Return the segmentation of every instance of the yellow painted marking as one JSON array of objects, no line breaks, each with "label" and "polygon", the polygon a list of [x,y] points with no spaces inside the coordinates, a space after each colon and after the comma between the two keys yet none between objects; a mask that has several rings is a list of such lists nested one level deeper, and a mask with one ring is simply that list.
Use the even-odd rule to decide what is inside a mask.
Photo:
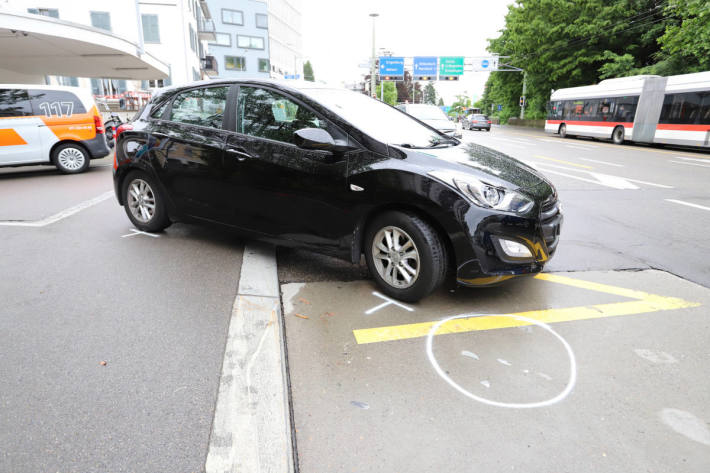
[{"label": "yellow painted marking", "polygon": [[[702,304],[677,298],[661,296],[624,288],[551,274],[538,274],[536,279],[562,284],[584,289],[636,299],[632,301],[553,309],[547,309],[512,313],[507,315],[516,315],[541,321],[547,323],[553,323],[647,313],[696,307]],[[438,321],[354,330],[354,335],[358,344],[363,344],[407,339],[425,337]],[[513,318],[493,317],[484,316],[455,319],[441,326],[436,335],[486,330],[531,325],[529,322]]]},{"label": "yellow painted marking", "polygon": [[535,159],[539,159],[551,161],[560,163],[585,169],[595,169],[591,166],[574,163],[569,161],[552,158],[539,155],[535,155],[534,157]]}]

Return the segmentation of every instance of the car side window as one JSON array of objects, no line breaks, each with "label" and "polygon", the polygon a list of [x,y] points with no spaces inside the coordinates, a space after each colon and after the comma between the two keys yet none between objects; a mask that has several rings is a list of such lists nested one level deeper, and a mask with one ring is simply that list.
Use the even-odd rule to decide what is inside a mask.
[{"label": "car side window", "polygon": [[171,121],[215,128],[222,128],[224,114],[229,87],[206,87],[186,91],[179,94],[173,100],[170,115]]},{"label": "car side window", "polygon": [[28,97],[27,90],[19,89],[0,89],[0,117],[32,116],[32,109]]},{"label": "car side window", "polygon": [[43,115],[47,117],[70,117],[74,114],[82,114],[88,112],[83,104],[75,94],[71,92],[62,90],[34,89],[30,89],[28,92],[32,107],[35,115]]},{"label": "car side window", "polygon": [[154,104],[149,116],[154,119],[158,119],[162,118],[164,112],[166,107],[169,103],[169,100],[167,100],[162,103]]},{"label": "car side window", "polygon": [[238,106],[238,112],[241,117],[238,127],[238,132],[247,135],[274,140],[287,143],[294,143],[294,132],[304,128],[327,128],[327,122],[311,111],[280,94],[266,89],[251,87],[240,87]]}]

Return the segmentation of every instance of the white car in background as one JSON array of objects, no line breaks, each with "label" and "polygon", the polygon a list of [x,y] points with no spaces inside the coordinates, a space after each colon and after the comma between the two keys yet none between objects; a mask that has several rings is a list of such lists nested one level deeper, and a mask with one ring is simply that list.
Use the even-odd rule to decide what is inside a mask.
[{"label": "white car in background", "polygon": [[441,132],[449,136],[460,138],[462,137],[462,127],[461,123],[451,121],[441,108],[435,105],[427,104],[402,104],[395,107]]}]

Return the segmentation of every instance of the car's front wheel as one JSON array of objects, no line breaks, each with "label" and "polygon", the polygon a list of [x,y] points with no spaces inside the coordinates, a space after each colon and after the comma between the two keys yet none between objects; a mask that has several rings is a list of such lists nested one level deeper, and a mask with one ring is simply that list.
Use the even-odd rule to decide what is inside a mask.
[{"label": "car's front wheel", "polygon": [[408,212],[388,211],[376,217],[367,228],[365,254],[368,267],[376,282],[386,294],[398,299],[409,302],[415,302],[427,296],[443,282],[446,274],[447,259],[445,246],[435,229],[416,215]]},{"label": "car's front wheel", "polygon": [[141,171],[133,171],[124,180],[122,193],[124,208],[128,217],[137,229],[149,232],[158,232],[168,227],[171,223],[169,219],[163,196],[152,177]]}]

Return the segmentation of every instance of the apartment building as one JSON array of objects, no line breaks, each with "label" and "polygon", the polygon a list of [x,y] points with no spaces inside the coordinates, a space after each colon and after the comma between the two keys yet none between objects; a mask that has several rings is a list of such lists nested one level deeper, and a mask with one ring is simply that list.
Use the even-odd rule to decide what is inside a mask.
[{"label": "apartment building", "polygon": [[244,78],[258,78],[268,77],[281,78],[302,75],[302,47],[300,3],[296,0],[206,0],[215,22],[215,41],[208,43],[209,55],[216,59],[219,78],[239,77]]}]

